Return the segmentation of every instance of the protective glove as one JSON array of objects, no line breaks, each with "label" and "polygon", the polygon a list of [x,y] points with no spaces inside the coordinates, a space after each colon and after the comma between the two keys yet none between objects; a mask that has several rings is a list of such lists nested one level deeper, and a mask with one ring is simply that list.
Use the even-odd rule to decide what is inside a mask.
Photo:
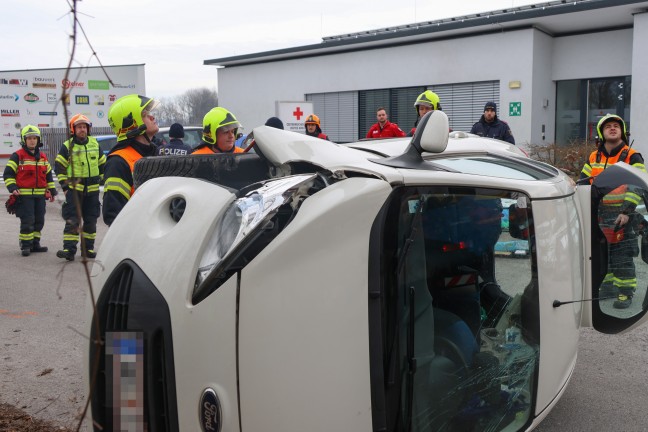
[{"label": "protective glove", "polygon": [[50,191],[51,190],[46,190],[45,193],[45,198],[51,202],[55,201],[54,200],[54,197]]}]

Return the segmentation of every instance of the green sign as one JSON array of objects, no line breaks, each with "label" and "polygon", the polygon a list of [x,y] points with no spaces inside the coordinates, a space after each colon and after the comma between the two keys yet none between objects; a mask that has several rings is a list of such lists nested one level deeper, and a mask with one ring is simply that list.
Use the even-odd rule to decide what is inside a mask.
[{"label": "green sign", "polygon": [[509,105],[509,116],[521,116],[521,102],[510,102]]},{"label": "green sign", "polygon": [[88,87],[89,89],[102,90],[109,90],[109,81],[97,80],[89,80],[88,83]]}]

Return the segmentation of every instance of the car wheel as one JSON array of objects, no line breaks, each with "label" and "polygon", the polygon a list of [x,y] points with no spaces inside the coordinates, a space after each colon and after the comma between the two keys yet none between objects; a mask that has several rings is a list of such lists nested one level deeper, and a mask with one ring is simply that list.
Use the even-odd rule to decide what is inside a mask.
[{"label": "car wheel", "polygon": [[270,178],[269,165],[256,154],[213,154],[215,155],[163,156],[141,158],[135,165],[133,175],[135,189],[148,180],[159,177],[182,177],[203,179],[230,188],[238,190],[255,182],[266,180]]}]

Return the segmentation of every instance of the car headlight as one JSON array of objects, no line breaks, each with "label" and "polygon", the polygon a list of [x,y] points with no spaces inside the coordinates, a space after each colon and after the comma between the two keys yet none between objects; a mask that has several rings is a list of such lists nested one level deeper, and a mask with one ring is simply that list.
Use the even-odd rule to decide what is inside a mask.
[{"label": "car headlight", "polygon": [[305,174],[292,176],[266,182],[259,188],[248,192],[242,197],[235,200],[224,213],[213,232],[212,236],[202,255],[198,269],[192,299],[194,305],[205,298],[236,271],[242,266],[236,264],[241,256],[255,239],[267,229],[273,226],[272,219],[282,205],[292,203],[295,210],[299,197],[307,194],[307,190],[312,186],[316,174]]}]

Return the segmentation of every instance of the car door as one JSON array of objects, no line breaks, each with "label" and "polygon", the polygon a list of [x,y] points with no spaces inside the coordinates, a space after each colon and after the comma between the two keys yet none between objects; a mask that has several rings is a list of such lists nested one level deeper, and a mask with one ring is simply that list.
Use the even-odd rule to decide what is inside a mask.
[{"label": "car door", "polygon": [[[646,209],[648,194],[648,174],[625,163],[618,163],[606,169],[594,179],[591,185],[578,186],[577,193],[580,205],[584,243],[584,288],[583,295],[584,303],[581,325],[592,327],[601,333],[615,334],[635,328],[648,320],[648,298],[647,294],[648,280],[648,213]],[[626,224],[620,223],[618,214],[624,214],[627,220]]]}]

